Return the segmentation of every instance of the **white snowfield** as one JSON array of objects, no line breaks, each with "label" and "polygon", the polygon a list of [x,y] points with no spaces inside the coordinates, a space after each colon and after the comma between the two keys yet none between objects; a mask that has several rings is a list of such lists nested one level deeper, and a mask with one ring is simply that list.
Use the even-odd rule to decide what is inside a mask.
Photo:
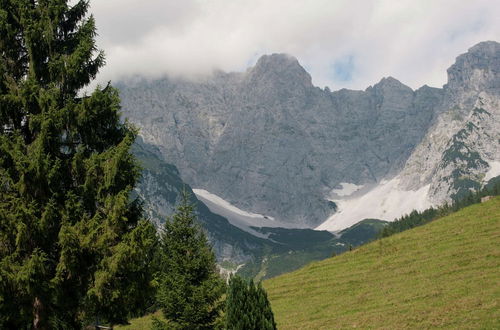
[{"label": "white snowfield", "polygon": [[245,211],[240,209],[218,196],[203,189],[192,189],[198,199],[204,203],[213,213],[220,215],[228,219],[231,224],[258,237],[267,238],[268,235],[261,234],[249,227],[276,227],[293,228],[292,225],[283,223],[275,220],[271,217]]},{"label": "white snowfield", "polygon": [[[393,221],[398,218],[415,210],[422,211],[434,205],[429,201],[428,196],[430,184],[424,186],[416,190],[405,190],[400,187],[400,177],[397,176],[389,180],[383,180],[376,186],[370,190],[364,192],[368,187],[345,182],[340,183],[341,189],[334,189],[330,191],[331,198],[337,205],[338,211],[314,229],[335,232],[348,228],[364,219],[371,218],[389,221]],[[267,238],[267,236],[256,231],[249,227],[273,227],[298,228],[293,225],[277,221],[271,217],[245,211],[240,209],[218,196],[202,189],[192,189],[196,196],[213,212],[227,218],[231,224],[256,236]],[[492,178],[500,175],[500,161],[488,161],[490,167],[482,182],[486,182]]]},{"label": "white snowfield", "polygon": [[[253,213],[242,210],[231,204],[222,198],[203,189],[193,189],[193,191],[198,198],[203,198],[203,199],[211,202],[220,206],[226,210],[239,215],[252,218],[264,218],[264,216],[260,214]],[[275,220],[271,217],[267,217],[271,220]]]},{"label": "white snowfield", "polygon": [[490,167],[490,168],[487,173],[486,173],[484,178],[483,181],[488,181],[493,178],[500,175],[500,161],[489,161],[488,163]]},{"label": "white snowfield", "polygon": [[363,195],[341,200],[332,200],[338,205],[338,211],[315,229],[319,230],[338,231],[349,227],[364,219],[372,218],[389,221],[393,221],[397,218],[414,210],[422,211],[432,206],[427,197],[430,184],[426,185],[415,191],[406,191],[399,188],[400,177],[395,177],[389,181],[384,180],[377,186]]},{"label": "white snowfield", "polygon": [[333,189],[330,194],[336,195],[342,197],[346,197],[351,195],[356,192],[362,188],[363,188],[363,185],[358,185],[351,183],[342,182],[340,184],[342,188],[340,189]]}]

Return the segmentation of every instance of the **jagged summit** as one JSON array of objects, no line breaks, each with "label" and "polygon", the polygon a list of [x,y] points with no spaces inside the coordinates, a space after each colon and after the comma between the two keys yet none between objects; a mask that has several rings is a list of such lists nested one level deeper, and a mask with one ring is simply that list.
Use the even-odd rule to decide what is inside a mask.
[{"label": "jagged summit", "polygon": [[378,83],[377,83],[372,87],[375,89],[379,88],[386,89],[390,88],[388,89],[394,88],[401,89],[412,90],[410,87],[404,84],[395,78],[391,76],[390,76],[382,78]]},{"label": "jagged summit", "polygon": [[294,56],[284,53],[274,53],[270,55],[263,55],[259,58],[257,62],[253,68],[257,70],[261,70],[284,71],[290,69],[303,69],[296,58]]},{"label": "jagged summit", "polygon": [[470,48],[469,47],[468,53],[474,53],[489,54],[495,56],[498,52],[500,48],[500,43],[495,41],[489,40],[491,41],[486,41],[480,42]]},{"label": "jagged summit", "polygon": [[493,41],[486,41],[479,43],[472,47],[465,53],[457,57],[455,63],[447,70],[448,76],[448,83],[445,88],[461,90],[465,88],[469,88],[475,90],[480,90],[487,89],[493,92],[500,92],[500,43]]},{"label": "jagged summit", "polygon": [[255,83],[257,81],[270,81],[280,83],[286,85],[291,84],[305,86],[312,86],[312,80],[309,74],[300,64],[296,58],[290,55],[281,53],[261,56],[254,67],[250,68],[247,73],[248,75],[248,79],[251,83]]}]

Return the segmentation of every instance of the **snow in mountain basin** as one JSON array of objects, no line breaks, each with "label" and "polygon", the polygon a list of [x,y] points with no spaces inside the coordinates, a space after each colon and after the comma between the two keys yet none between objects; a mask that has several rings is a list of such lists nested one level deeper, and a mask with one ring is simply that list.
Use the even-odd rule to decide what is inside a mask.
[{"label": "snow in mountain basin", "polygon": [[356,192],[362,188],[363,188],[363,185],[357,185],[352,183],[348,183],[342,182],[341,184],[340,182],[341,189],[334,189],[331,191],[331,195],[336,195],[342,197],[346,197],[351,195]]},{"label": "snow in mountain basin", "polygon": [[347,228],[364,219],[372,218],[389,221],[393,221],[397,218],[414,210],[423,210],[428,208],[432,205],[427,197],[429,188],[429,184],[415,191],[406,191],[399,188],[400,177],[395,177],[389,181],[384,180],[377,186],[363,195],[346,199],[332,200],[337,204],[338,208],[337,212],[331,216],[323,223],[315,229],[320,230],[337,231]]},{"label": "snow in mountain basin", "polygon": [[292,225],[280,222],[269,216],[249,212],[242,210],[216,195],[206,190],[200,189],[192,189],[198,199],[202,201],[213,213],[218,214],[228,219],[231,224],[258,237],[265,238],[268,236],[258,232],[250,227],[277,227],[292,228]]},{"label": "snow in mountain basin", "polygon": [[486,182],[491,179],[495,177],[500,175],[500,161],[489,161],[488,163],[490,167],[483,180]]}]

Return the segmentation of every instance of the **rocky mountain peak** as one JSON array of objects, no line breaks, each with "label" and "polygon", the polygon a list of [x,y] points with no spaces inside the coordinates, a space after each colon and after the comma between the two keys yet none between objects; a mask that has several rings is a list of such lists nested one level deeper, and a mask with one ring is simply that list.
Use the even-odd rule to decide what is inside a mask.
[{"label": "rocky mountain peak", "polygon": [[500,43],[493,41],[486,41],[477,44],[469,49],[468,52],[457,57],[456,61],[448,70],[448,83],[445,87],[452,90],[459,90],[470,89],[476,91],[490,91],[494,93],[500,91]]},{"label": "rocky mountain peak", "polygon": [[264,55],[260,57],[255,66],[248,70],[248,80],[250,83],[261,82],[270,82],[283,85],[291,88],[293,85],[307,87],[312,86],[312,82],[311,77],[307,71],[301,66],[296,58],[290,55],[281,53],[279,54],[275,53],[270,55]]},{"label": "rocky mountain peak", "polygon": [[391,76],[390,76],[382,78],[378,83],[376,83],[373,87],[373,89],[378,90],[398,90],[407,91],[411,91],[413,90],[409,87],[405,85],[398,80]]},{"label": "rocky mountain peak", "polygon": [[495,52],[496,53],[499,51],[500,47],[500,43],[495,41],[483,41],[471,47],[468,51],[469,53],[473,53],[483,55],[481,56],[488,55],[484,57],[491,56],[495,56]]}]

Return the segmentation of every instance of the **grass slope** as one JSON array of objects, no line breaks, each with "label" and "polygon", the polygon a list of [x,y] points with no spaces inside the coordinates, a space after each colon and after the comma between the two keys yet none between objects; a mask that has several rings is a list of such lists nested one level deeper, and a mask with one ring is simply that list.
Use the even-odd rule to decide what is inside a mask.
[{"label": "grass slope", "polygon": [[485,203],[474,205],[428,224],[363,246],[353,251],[319,262],[313,263],[297,271],[265,281],[264,286],[268,293],[279,329],[378,328],[398,329],[409,328],[500,328],[500,197]]},{"label": "grass slope", "polygon": [[158,311],[153,314],[147,315],[143,317],[133,319],[128,322],[131,324],[125,325],[120,325],[112,327],[116,330],[124,329],[129,330],[150,330],[152,326],[153,322],[153,317],[155,317],[162,321],[166,321],[165,320],[161,311]]}]

